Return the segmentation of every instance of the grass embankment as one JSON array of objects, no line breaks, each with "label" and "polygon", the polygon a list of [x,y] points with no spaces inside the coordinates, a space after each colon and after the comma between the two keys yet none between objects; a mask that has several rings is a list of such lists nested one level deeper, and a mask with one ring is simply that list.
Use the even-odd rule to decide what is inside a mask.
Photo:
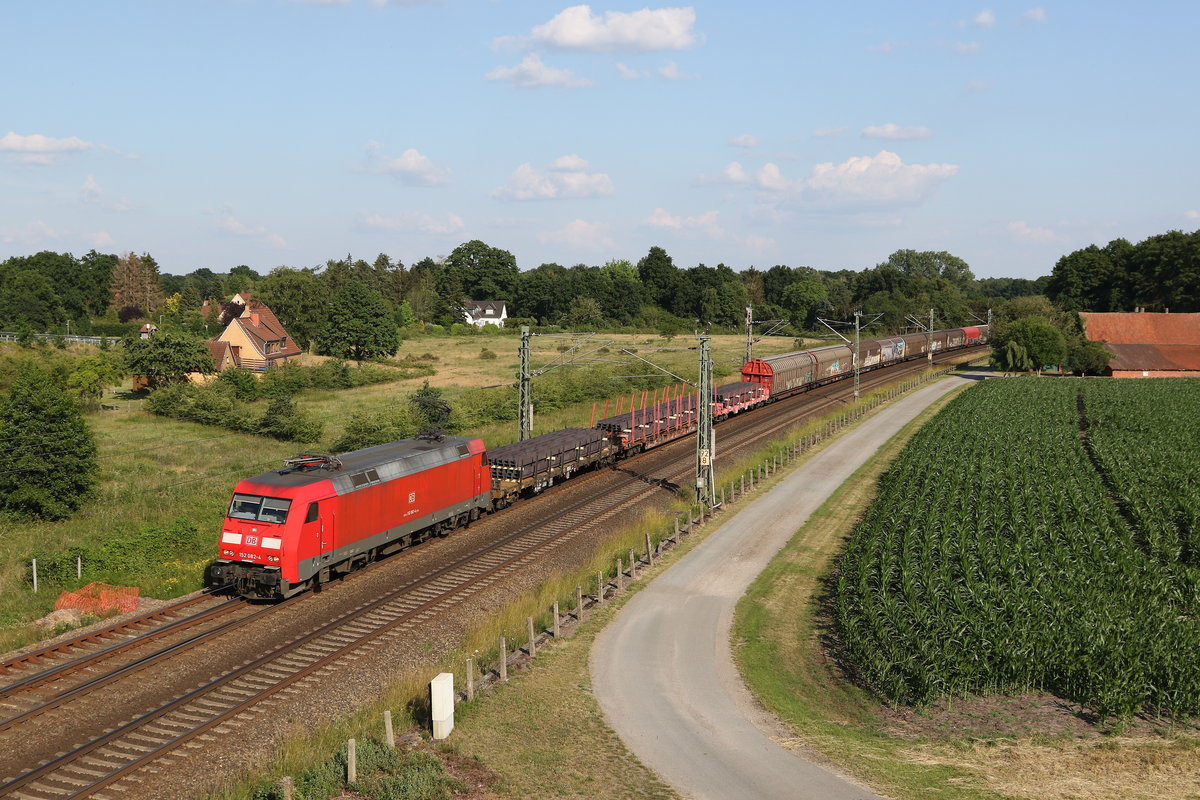
[{"label": "grass embankment", "polygon": [[[60,590],[75,589],[91,580],[140,587],[144,596],[168,599],[200,588],[232,488],[238,479],[265,471],[301,450],[324,450],[344,432],[346,420],[356,413],[382,409],[401,403],[427,379],[422,376],[349,389],[304,391],[296,398],[297,407],[326,423],[322,442],[304,446],[189,422],[162,418],[142,411],[140,399],[127,399],[126,387],[102,401],[111,408],[87,415],[97,439],[101,477],[96,493],[73,518],[59,523],[0,521],[0,653],[19,647],[47,634],[27,624],[50,611]],[[512,383],[517,373],[519,337],[508,336],[420,337],[404,341],[397,359],[402,362],[411,356],[438,369],[429,383],[441,387],[450,404],[463,403],[481,387]],[[650,335],[620,334],[598,338],[597,346],[611,339],[610,352],[594,358],[616,358],[620,347],[630,347],[681,375],[695,374],[696,352],[687,350],[691,338],[679,337],[670,342]],[[589,425],[593,404],[588,400],[535,416],[536,433],[567,427]],[[740,362],[743,342],[739,336],[713,336],[713,357],[731,373]],[[496,446],[517,439],[516,423],[498,423],[463,432]],[[538,367],[559,356],[564,338],[533,337],[534,363]],[[0,344],[0,363],[37,355],[38,351]],[[784,352],[795,347],[791,338],[761,342],[759,353]],[[38,556],[41,582],[39,594],[32,593],[30,559]],[[87,346],[71,345],[66,352],[81,355],[98,351]],[[83,555],[83,577],[75,579],[75,555]],[[630,374],[643,374],[651,369],[636,361]],[[484,348],[496,353],[496,359],[480,357]],[[427,352],[436,356],[436,361],[420,360]],[[538,381],[534,381],[534,401],[538,403]],[[658,347],[672,348],[668,352],[650,353]],[[614,385],[612,397],[623,394]]]},{"label": "grass embankment", "polygon": [[[606,724],[592,694],[587,662],[593,639],[628,598],[628,591],[604,606],[588,610],[583,623],[567,638],[539,649],[532,670],[510,673],[510,684],[458,707],[455,732],[449,744],[439,747],[453,769],[458,760],[482,761],[497,778],[490,791],[507,798],[675,797],[674,792],[640,764]],[[474,658],[477,669],[495,671],[498,636],[507,636],[509,649],[525,644],[526,617],[533,616],[540,631],[550,625],[548,609],[556,599],[564,613],[574,608],[575,586],[594,593],[596,572],[612,578],[616,559],[625,559],[630,548],[644,555],[646,534],[656,543],[671,532],[675,513],[688,507],[682,499],[663,511],[652,513],[616,532],[575,574],[549,578],[538,591],[505,607],[471,632],[460,649],[432,663],[410,669],[377,704],[308,733],[302,727],[282,746],[277,764],[267,775],[247,773],[236,785],[213,797],[223,800],[247,800],[285,775],[297,775],[336,754],[348,738],[379,737],[383,709],[404,709],[395,724],[422,727],[427,723],[417,713],[431,676],[442,670],[456,673],[456,686],[463,686],[465,659]],[[817,420],[791,430],[786,437],[721,468],[717,483],[728,488],[791,445],[822,429],[829,420]],[[681,546],[670,550],[648,570],[642,569],[633,591],[702,541],[710,525],[683,539]],[[886,388],[863,398],[861,405],[866,412],[889,392]],[[758,489],[770,488],[779,478],[773,474]],[[830,416],[848,418],[851,407]],[[814,450],[809,450],[792,464],[801,463]]]},{"label": "grass embankment", "polygon": [[877,699],[843,678],[823,646],[829,622],[818,605],[831,562],[874,496],[879,478],[923,423],[952,398],[947,396],[900,432],[813,516],[750,588],[738,609],[734,627],[736,661],[756,697],[796,732],[795,744],[815,751],[886,794],[900,798],[960,798],[967,800],[1008,797],[1049,798],[1126,798],[1197,797],[1200,739],[1182,735],[1141,737],[1072,736],[1065,733],[1024,733],[1046,698],[998,697],[975,704],[956,701],[960,715],[941,724],[935,718],[947,710],[943,707],[916,712],[914,725],[882,709]]}]

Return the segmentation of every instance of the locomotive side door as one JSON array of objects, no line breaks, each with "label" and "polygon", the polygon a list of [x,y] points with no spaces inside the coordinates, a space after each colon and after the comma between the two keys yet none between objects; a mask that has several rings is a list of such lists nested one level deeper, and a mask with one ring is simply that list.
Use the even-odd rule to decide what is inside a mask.
[{"label": "locomotive side door", "polygon": [[329,500],[322,502],[314,501],[309,504],[306,514],[302,532],[303,539],[310,543],[314,554],[314,568],[328,562],[333,549],[334,535],[332,504]]}]

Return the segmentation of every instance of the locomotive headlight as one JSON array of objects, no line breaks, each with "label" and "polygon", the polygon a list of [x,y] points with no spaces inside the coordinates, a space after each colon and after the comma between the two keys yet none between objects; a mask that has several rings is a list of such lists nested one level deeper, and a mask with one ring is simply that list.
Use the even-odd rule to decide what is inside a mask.
[{"label": "locomotive headlight", "polygon": [[222,550],[222,555],[228,556],[232,556],[234,555],[234,551],[232,550]]}]

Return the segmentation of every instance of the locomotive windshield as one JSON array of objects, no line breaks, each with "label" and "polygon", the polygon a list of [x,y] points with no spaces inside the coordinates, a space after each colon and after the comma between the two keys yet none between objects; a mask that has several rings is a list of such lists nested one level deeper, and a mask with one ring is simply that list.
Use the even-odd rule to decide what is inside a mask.
[{"label": "locomotive windshield", "polygon": [[292,501],[287,499],[241,494],[234,493],[228,514],[230,518],[251,520],[274,523],[283,523],[286,519]]}]

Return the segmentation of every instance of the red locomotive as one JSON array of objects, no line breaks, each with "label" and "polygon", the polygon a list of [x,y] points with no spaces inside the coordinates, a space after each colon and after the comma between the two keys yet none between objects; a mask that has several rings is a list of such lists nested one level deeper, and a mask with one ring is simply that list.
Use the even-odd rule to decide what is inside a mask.
[{"label": "red locomotive", "polygon": [[255,598],[284,598],[358,568],[382,556],[474,520],[491,507],[492,491],[487,456],[482,440],[446,437],[439,440],[407,439],[347,453],[336,458],[313,456],[289,460],[283,468],[238,482],[222,529],[218,561],[209,572],[215,586],[232,584],[240,595]]}]

